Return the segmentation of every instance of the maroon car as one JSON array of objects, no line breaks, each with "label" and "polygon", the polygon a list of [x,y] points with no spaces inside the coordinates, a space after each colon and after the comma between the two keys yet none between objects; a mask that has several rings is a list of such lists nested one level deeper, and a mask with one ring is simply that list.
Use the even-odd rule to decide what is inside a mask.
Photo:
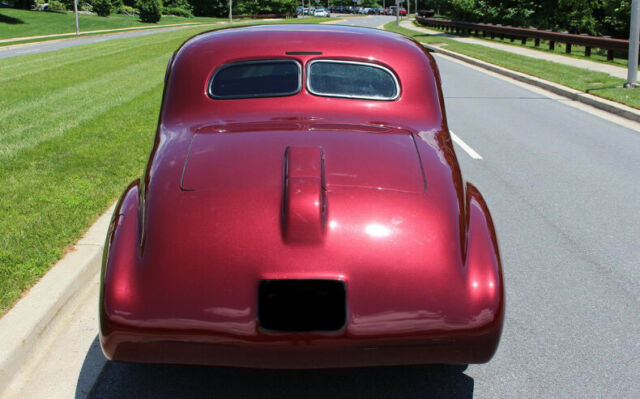
[{"label": "maroon car", "polygon": [[130,184],[119,202],[108,233],[103,264],[100,305],[100,341],[105,355],[112,360],[273,368],[312,368],[442,363],[459,364],[488,362],[498,347],[504,316],[504,290],[498,245],[491,216],[477,188],[463,181],[448,130],[438,72],[433,57],[419,44],[400,35],[362,28],[313,25],[273,25],[225,29],[201,34],[185,42],[169,61],[156,138],[144,176]]}]

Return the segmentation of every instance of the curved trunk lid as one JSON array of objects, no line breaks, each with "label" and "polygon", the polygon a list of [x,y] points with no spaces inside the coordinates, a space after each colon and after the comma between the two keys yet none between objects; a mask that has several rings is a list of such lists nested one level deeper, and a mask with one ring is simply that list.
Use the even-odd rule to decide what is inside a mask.
[{"label": "curved trunk lid", "polygon": [[194,135],[184,169],[181,185],[182,190],[221,190],[243,187],[272,187],[281,189],[283,185],[285,153],[288,147],[318,147],[321,151],[324,165],[323,169],[325,188],[331,190],[341,187],[354,187],[420,193],[426,189],[420,160],[411,134],[405,131],[393,130],[382,133],[355,131],[290,131],[207,133],[198,133]]}]

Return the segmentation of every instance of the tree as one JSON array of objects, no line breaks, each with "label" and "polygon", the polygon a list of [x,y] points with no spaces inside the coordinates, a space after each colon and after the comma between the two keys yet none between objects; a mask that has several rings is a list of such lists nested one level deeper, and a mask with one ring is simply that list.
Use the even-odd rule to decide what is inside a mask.
[{"label": "tree", "polygon": [[137,0],[136,4],[136,8],[138,9],[141,21],[146,22],[154,23],[158,22],[161,18],[162,14],[162,4],[161,0]]},{"label": "tree", "polygon": [[628,38],[630,29],[630,24],[631,0],[624,0],[620,1],[608,1],[606,5],[603,7],[604,11],[604,16],[602,19],[602,33],[608,35],[621,38]]},{"label": "tree", "polygon": [[481,4],[475,0],[451,0],[449,5],[450,9],[449,12],[451,17],[456,20],[475,21],[482,21],[482,13],[480,9]]},{"label": "tree", "polygon": [[221,17],[225,16],[228,12],[228,0],[190,0],[189,2],[193,7],[193,11],[194,15],[199,16],[210,16]]},{"label": "tree", "polygon": [[15,0],[13,4],[14,7],[16,8],[29,10],[29,9],[33,8],[34,4],[34,0]]},{"label": "tree", "polygon": [[439,10],[441,14],[453,19],[466,20],[472,22],[485,22],[543,29],[565,30],[571,33],[588,33],[594,35],[600,35],[607,34],[616,37],[627,38],[629,29],[630,11],[631,0],[420,0],[420,8]]},{"label": "tree", "polygon": [[164,7],[167,8],[178,8],[192,12],[193,12],[193,6],[186,0],[168,0],[170,1],[164,3]]},{"label": "tree", "polygon": [[234,1],[234,13],[240,15],[278,14],[279,15],[295,14],[296,7],[300,4],[297,0],[240,0],[238,1]]},{"label": "tree", "polygon": [[595,16],[596,12],[600,11],[603,5],[603,0],[558,0],[558,14],[561,16],[558,22],[559,27],[566,30],[571,33],[581,33],[598,34],[599,28],[599,24]]},{"label": "tree", "polygon": [[109,16],[111,12],[112,6],[111,0],[93,0],[92,6],[93,8],[94,13],[95,12],[100,16],[105,17]]}]

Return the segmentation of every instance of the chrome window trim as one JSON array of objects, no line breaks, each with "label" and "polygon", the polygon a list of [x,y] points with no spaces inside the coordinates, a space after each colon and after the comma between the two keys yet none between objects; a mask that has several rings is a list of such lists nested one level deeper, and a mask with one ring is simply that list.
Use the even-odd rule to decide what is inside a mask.
[{"label": "chrome window trim", "polygon": [[[296,59],[261,59],[259,60],[253,60],[233,62],[218,67],[211,77],[208,84],[207,93],[210,98],[218,100],[237,99],[263,98],[272,97],[283,97],[298,94],[302,88],[302,66]],[[216,76],[222,71],[230,67],[247,64],[263,64],[265,63],[290,63],[295,64],[298,70],[298,84],[296,90],[290,92],[278,93],[269,93],[250,95],[217,96],[213,92],[213,83]]]},{"label": "chrome window trim", "polygon": [[[388,68],[378,64],[365,62],[341,60],[323,59],[316,59],[318,60],[313,60],[308,63],[306,69],[306,77],[305,82],[307,90],[310,93],[317,96],[328,97],[346,98],[355,99],[362,99],[382,101],[394,101],[401,95],[400,85],[395,73]],[[380,69],[388,73],[393,79],[396,89],[396,93],[394,97],[371,96],[364,96],[341,94],[324,93],[313,90],[310,83],[310,70],[312,65],[316,63],[324,63],[338,63],[369,66]]]}]

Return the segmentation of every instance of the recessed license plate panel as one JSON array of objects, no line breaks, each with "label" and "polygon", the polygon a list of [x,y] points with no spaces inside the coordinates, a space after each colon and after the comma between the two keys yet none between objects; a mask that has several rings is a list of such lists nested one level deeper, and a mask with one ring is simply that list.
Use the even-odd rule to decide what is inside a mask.
[{"label": "recessed license plate panel", "polygon": [[287,332],[335,331],[342,329],[346,321],[346,292],[345,283],[339,280],[289,279],[279,279],[277,280],[262,280],[259,287],[258,300],[258,317],[260,327],[265,330]]}]

